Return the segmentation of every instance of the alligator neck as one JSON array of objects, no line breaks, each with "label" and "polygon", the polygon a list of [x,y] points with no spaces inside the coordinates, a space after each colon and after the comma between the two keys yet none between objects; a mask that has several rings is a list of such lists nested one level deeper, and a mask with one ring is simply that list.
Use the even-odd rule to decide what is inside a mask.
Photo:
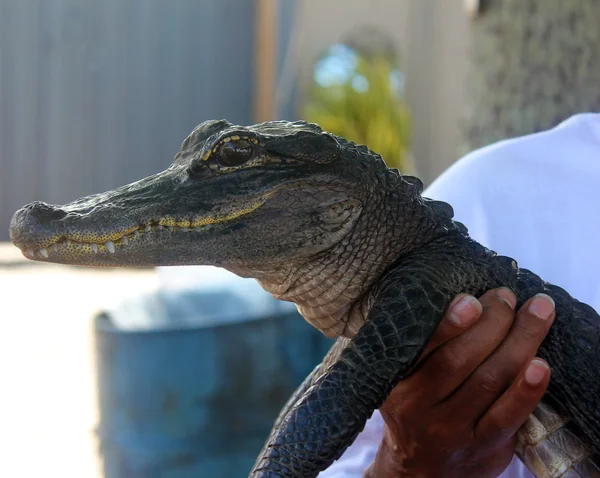
[{"label": "alligator neck", "polygon": [[[423,213],[430,208],[417,194],[401,194],[401,188],[379,188],[380,193],[371,195],[364,208],[360,218],[350,234],[332,248],[306,262],[298,262],[281,269],[266,271],[256,277],[262,287],[279,299],[295,302],[300,313],[310,323],[329,337],[353,337],[364,323],[370,307],[370,291],[374,285],[390,267],[402,257],[438,235],[445,227],[430,211]],[[423,217],[432,217],[431,221],[422,221]]]}]

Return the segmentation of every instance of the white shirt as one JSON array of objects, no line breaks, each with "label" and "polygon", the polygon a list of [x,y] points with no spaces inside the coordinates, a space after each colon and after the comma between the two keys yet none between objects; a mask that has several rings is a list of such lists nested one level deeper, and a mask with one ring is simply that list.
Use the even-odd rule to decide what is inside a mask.
[{"label": "white shirt", "polygon": [[[444,173],[424,192],[424,196],[448,202],[455,208],[455,219],[465,224],[474,239],[493,250],[516,259],[521,267],[530,269],[547,281],[563,287],[578,299],[600,310],[600,253],[598,248],[600,197],[600,114],[581,114],[570,118],[552,130],[502,142],[474,151],[457,162]],[[383,421],[379,412],[375,413],[355,442],[337,462],[320,474],[320,478],[361,478],[366,467],[373,461],[382,436]],[[533,477],[516,457],[501,478],[528,478]]]}]

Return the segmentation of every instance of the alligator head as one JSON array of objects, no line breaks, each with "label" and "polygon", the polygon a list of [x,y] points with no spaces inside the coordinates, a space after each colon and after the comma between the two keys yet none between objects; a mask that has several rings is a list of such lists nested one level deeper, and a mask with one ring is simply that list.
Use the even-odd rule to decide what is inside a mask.
[{"label": "alligator head", "polygon": [[360,212],[365,192],[350,170],[340,169],[340,146],[334,137],[307,123],[272,122],[245,128],[232,125],[225,121],[209,121],[198,126],[184,142],[171,167],[160,173],[111,191],[86,197],[60,207],[35,201],[15,213],[10,228],[11,239],[28,258],[44,261],[93,266],[143,266],[204,264],[219,265],[263,265],[317,253],[331,246],[349,231]]}]

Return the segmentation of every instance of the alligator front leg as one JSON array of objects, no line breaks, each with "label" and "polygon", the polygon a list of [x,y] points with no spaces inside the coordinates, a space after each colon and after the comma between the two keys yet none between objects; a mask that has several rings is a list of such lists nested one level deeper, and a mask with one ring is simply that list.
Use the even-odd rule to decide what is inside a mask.
[{"label": "alligator front leg", "polygon": [[395,385],[412,367],[440,321],[446,306],[453,294],[426,276],[409,275],[397,280],[389,280],[377,291],[366,323],[343,350],[338,358],[302,396],[273,430],[251,473],[252,478],[268,478],[279,477],[308,478],[316,476],[338,458],[354,440],[374,410],[381,405]]},{"label": "alligator front leg", "polygon": [[339,337],[328,352],[321,363],[317,365],[294,392],[282,408],[273,425],[273,430],[277,429],[281,422],[293,407],[301,398],[305,393],[316,381],[321,374],[328,369],[330,365],[336,362],[339,358],[344,348],[345,348],[350,340],[344,337]]}]

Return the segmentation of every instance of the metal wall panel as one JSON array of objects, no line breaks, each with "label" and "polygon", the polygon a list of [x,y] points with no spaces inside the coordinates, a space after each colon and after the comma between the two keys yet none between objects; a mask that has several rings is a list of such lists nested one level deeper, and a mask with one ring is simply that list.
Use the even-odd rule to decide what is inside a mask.
[{"label": "metal wall panel", "polygon": [[207,119],[224,118],[244,124],[251,122],[254,1],[246,0],[0,0],[0,240],[7,240],[10,217],[17,208],[34,199],[60,204],[90,193],[102,191],[156,172],[168,166],[182,141],[195,125]]}]

